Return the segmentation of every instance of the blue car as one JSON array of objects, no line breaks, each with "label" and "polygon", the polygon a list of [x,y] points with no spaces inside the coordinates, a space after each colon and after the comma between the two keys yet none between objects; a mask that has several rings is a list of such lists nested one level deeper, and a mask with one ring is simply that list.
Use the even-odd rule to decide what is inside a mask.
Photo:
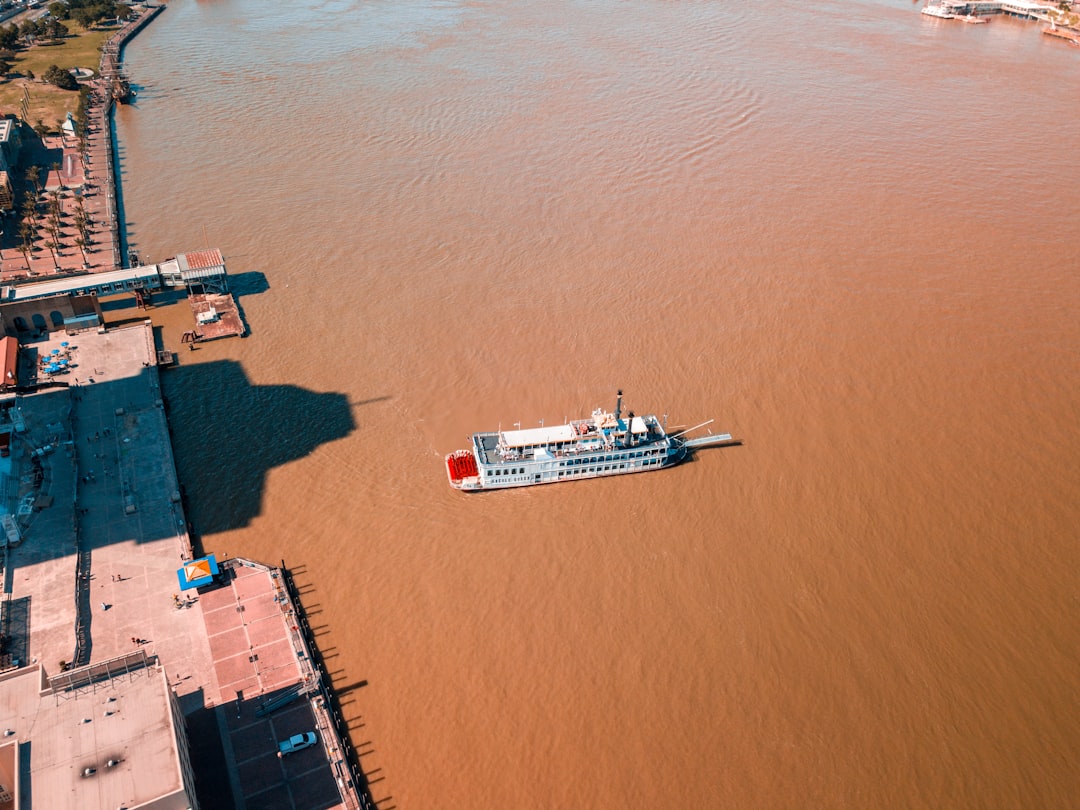
[{"label": "blue car", "polygon": [[278,756],[281,757],[288,755],[315,745],[317,741],[317,736],[313,731],[300,734],[294,735],[287,740],[280,742],[278,746]]}]

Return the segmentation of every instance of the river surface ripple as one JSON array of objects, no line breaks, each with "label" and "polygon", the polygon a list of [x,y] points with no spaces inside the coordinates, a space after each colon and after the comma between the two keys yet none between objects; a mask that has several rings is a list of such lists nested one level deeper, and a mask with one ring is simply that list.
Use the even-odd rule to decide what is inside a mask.
[{"label": "river surface ripple", "polygon": [[[117,112],[126,225],[134,248],[156,260],[209,243],[224,250],[252,335],[182,354],[183,367],[165,374],[180,470],[206,549],[297,566],[338,686],[368,681],[344,700],[375,796],[384,808],[723,807],[1066,807],[1080,792],[1078,548],[1080,517],[1080,171],[1068,150],[1080,140],[1076,50],[1008,18],[977,27],[924,18],[908,0],[805,3],[561,2],[174,0],[124,55],[139,100]],[[711,419],[743,441],[665,473],[472,496],[450,490],[441,460],[474,430],[554,422],[612,404],[618,387],[636,412],[668,414],[671,425]],[[180,305],[154,312],[172,349],[191,318]]]}]

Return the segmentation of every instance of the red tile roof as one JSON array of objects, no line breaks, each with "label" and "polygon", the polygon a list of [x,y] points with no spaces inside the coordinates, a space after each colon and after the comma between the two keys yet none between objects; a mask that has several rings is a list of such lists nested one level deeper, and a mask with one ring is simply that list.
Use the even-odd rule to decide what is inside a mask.
[{"label": "red tile roof", "polygon": [[190,269],[204,269],[213,267],[223,265],[224,261],[221,253],[219,249],[209,249],[199,251],[189,252],[185,253],[186,260],[187,264]]},{"label": "red tile roof", "polygon": [[17,372],[18,342],[16,338],[9,336],[5,336],[0,341],[0,361],[3,365],[0,369],[0,386],[5,387],[17,385]]}]

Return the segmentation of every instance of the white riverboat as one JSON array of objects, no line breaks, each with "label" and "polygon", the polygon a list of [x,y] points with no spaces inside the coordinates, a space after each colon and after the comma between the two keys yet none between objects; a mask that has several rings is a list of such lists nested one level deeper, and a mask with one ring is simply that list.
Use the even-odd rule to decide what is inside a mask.
[{"label": "white riverboat", "polygon": [[930,3],[921,9],[921,14],[942,19],[952,19],[956,16],[952,8],[938,3]]},{"label": "white riverboat", "polygon": [[622,416],[622,394],[619,390],[614,414],[597,408],[590,417],[555,426],[476,433],[471,436],[471,448],[456,451],[446,456],[446,469],[451,487],[466,491],[501,489],[656,470],[672,466],[684,460],[694,448],[712,444],[733,444],[730,434],[714,434],[692,439],[682,438],[688,433],[710,424],[712,420],[669,437],[657,416]]}]

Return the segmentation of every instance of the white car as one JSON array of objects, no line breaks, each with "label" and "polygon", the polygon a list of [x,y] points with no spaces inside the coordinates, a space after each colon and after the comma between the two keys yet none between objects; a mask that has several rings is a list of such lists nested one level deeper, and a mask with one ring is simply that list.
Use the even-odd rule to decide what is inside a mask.
[{"label": "white car", "polygon": [[281,757],[307,748],[316,744],[317,740],[317,736],[313,731],[295,735],[286,740],[278,743],[278,756]]}]

